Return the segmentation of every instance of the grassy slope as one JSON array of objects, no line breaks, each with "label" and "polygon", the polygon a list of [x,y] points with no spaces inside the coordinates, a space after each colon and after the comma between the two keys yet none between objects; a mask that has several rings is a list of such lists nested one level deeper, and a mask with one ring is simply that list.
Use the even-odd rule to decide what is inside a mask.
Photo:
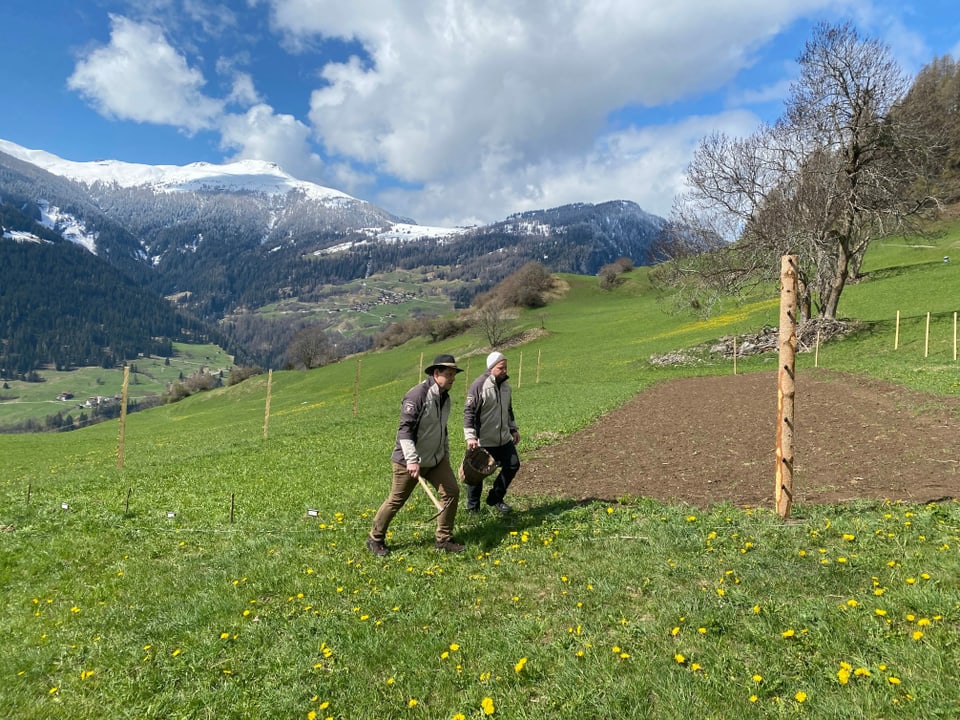
[{"label": "grassy slope", "polygon": [[[0,390],[0,426],[10,426],[30,418],[43,422],[44,417],[60,412],[77,420],[83,409],[79,407],[87,398],[97,396],[113,397],[121,394],[123,371],[93,367],[86,367],[67,372],[44,370],[39,373],[45,380],[40,383],[8,381],[9,389]],[[169,383],[198,371],[202,366],[211,371],[228,370],[232,365],[232,358],[215,345],[194,345],[174,343],[175,355],[166,366],[164,358],[155,357],[141,358],[131,364],[138,371],[131,376],[127,397],[135,400],[151,395],[162,395],[167,391]],[[69,401],[57,401],[57,396],[63,392],[73,393],[74,397]]]},{"label": "grassy slope", "polygon": [[[383,563],[368,557],[361,543],[384,492],[399,398],[419,377],[420,358],[449,350],[471,368],[454,389],[454,428],[466,385],[479,370],[485,350],[479,337],[467,336],[436,346],[418,343],[305,373],[273,373],[268,439],[263,437],[267,375],[126,418],[125,468],[116,469],[117,422],[60,435],[0,436],[0,621],[8,639],[0,648],[0,706],[16,717],[70,716],[297,717],[478,716],[489,699],[498,717],[793,717],[952,717],[957,684],[959,507],[795,508],[798,523],[785,526],[768,512],[719,507],[703,513],[648,503],[580,507],[550,498],[530,500],[513,519],[460,519],[459,535],[471,548],[466,557],[437,557],[431,550],[430,502],[418,491],[391,527],[397,552]],[[727,363],[660,370],[647,364],[648,356],[777,322],[776,298],[732,308],[707,322],[665,312],[640,268],[614,293],[600,293],[591,278],[566,277],[571,289],[563,301],[525,315],[521,323],[548,330],[540,340],[509,352],[526,449],[583,426],[653,382],[678,374],[731,372]],[[957,371],[943,333],[960,285],[957,266],[941,260],[958,241],[956,230],[931,248],[879,246],[867,261],[872,279],[847,290],[841,312],[872,322],[861,336],[821,348],[820,366],[869,373],[940,393],[952,392]],[[934,313],[937,342],[924,360],[922,334],[926,311]],[[741,371],[773,367],[771,358],[742,359]],[[893,315],[903,315],[900,350],[893,352]],[[844,663],[863,672],[842,683]],[[453,432],[453,454],[462,454],[462,438]]]}]

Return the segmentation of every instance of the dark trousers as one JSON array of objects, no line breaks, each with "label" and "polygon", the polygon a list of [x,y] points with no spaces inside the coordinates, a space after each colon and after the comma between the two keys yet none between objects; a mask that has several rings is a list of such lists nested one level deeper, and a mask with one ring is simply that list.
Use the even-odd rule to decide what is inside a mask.
[{"label": "dark trousers", "polygon": [[[515,444],[511,442],[497,447],[483,447],[500,465],[500,471],[489,490],[486,501],[487,505],[495,505],[503,501],[510,484],[520,468],[520,461]],[[479,508],[483,488],[482,484],[467,486],[467,509]]]}]

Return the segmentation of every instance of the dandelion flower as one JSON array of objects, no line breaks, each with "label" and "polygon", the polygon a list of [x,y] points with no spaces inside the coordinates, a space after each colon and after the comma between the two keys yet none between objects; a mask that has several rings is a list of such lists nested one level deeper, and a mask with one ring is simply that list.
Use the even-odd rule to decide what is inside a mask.
[{"label": "dandelion flower", "polygon": [[803,703],[807,699],[807,695],[804,691],[800,691],[795,694],[795,700],[799,703]]},{"label": "dandelion flower", "polygon": [[493,700],[489,697],[484,697],[481,703],[481,708],[483,713],[488,716],[494,714],[495,710],[495,706]]},{"label": "dandelion flower", "polygon": [[752,694],[749,699],[750,703],[754,703],[758,702],[759,697],[755,694]]},{"label": "dandelion flower", "polygon": [[759,674],[754,674],[752,678],[753,682],[757,683],[761,683],[763,681],[763,677]]},{"label": "dandelion flower", "polygon": [[522,657],[516,664],[514,669],[517,674],[523,671],[525,666],[527,662],[527,657]]},{"label": "dandelion flower", "polygon": [[893,676],[889,676],[891,677],[888,677],[888,682],[893,685],[897,685],[901,684],[901,680],[897,677]]},{"label": "dandelion flower", "polygon": [[678,664],[682,664],[685,663],[686,659],[684,655],[680,653],[676,653],[678,654],[675,654],[674,659]]},{"label": "dandelion flower", "polygon": [[914,641],[919,641],[924,635],[923,631],[917,630],[912,633],[912,637]]},{"label": "dandelion flower", "polygon": [[795,636],[795,630],[791,629],[788,629],[782,633],[782,637],[785,638],[790,638]]},{"label": "dandelion flower", "polygon": [[410,698],[408,702],[408,706],[409,708],[413,708],[417,706],[418,705],[418,701],[414,698]]}]

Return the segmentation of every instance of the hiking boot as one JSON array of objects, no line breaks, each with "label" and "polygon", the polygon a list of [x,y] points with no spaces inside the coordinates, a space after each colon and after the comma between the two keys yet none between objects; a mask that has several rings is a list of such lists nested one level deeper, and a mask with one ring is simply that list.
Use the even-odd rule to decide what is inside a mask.
[{"label": "hiking boot", "polygon": [[502,514],[507,514],[512,512],[513,508],[509,505],[502,501],[491,506]]},{"label": "hiking boot", "polygon": [[378,541],[373,538],[368,536],[366,540],[366,548],[374,555],[380,557],[384,557],[390,554],[390,550],[383,541]]},{"label": "hiking boot", "polygon": [[464,551],[465,547],[464,545],[458,543],[452,539],[435,543],[435,549],[438,551],[442,551],[448,553],[460,553]]}]

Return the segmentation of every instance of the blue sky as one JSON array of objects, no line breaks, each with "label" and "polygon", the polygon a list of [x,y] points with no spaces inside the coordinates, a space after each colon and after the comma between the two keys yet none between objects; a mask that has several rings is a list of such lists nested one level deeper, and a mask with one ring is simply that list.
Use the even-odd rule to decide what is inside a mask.
[{"label": "blue sky", "polygon": [[425,224],[448,225],[497,221],[516,211],[625,198],[666,217],[698,139],[715,130],[742,137],[779,115],[800,54],[817,21],[851,20],[864,35],[880,38],[909,77],[938,55],[960,56],[960,5],[953,0],[564,0],[236,0],[226,3],[188,0],[5,0],[1,8],[0,139],[76,161],[104,159],[171,165],[250,158],[276,162],[292,175],[344,191]]}]

